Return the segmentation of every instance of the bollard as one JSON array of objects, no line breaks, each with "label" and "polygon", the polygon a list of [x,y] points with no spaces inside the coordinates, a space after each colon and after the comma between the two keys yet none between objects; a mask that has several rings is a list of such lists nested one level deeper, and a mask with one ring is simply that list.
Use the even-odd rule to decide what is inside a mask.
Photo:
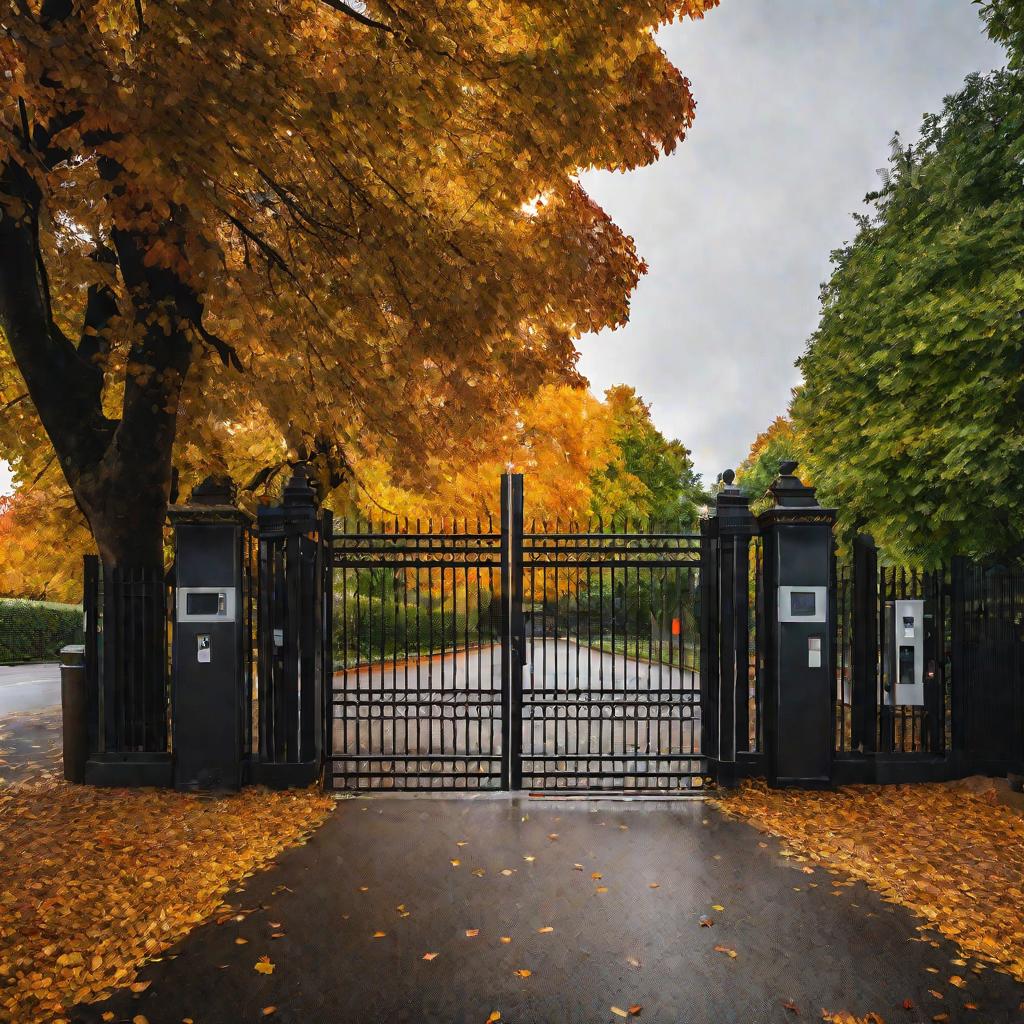
[{"label": "bollard", "polygon": [[62,709],[64,778],[73,783],[84,783],[85,766],[88,755],[87,701],[84,645],[67,645],[61,649],[61,697]]}]

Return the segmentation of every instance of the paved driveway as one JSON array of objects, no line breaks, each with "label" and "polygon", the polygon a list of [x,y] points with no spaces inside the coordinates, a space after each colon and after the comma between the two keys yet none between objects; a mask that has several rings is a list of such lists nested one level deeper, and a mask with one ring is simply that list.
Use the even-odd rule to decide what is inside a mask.
[{"label": "paved driveway", "polygon": [[33,711],[60,704],[60,672],[58,663],[0,666],[0,716],[14,712]]},{"label": "paved driveway", "polygon": [[[151,986],[72,1013],[73,1021],[130,1020],[140,1013],[152,1024],[232,1024],[264,1020],[263,1007],[274,1007],[270,1020],[300,1024],[482,1024],[498,1012],[502,1024],[618,1024],[636,1006],[641,1024],[716,1024],[819,1021],[823,1010],[878,1013],[887,1021],[1019,1021],[1024,989],[1005,975],[953,965],[955,946],[918,931],[918,919],[836,874],[782,857],[780,843],[697,802],[546,801],[488,795],[471,799],[383,796],[345,801],[306,846],[292,850],[231,900],[241,916],[205,925],[141,975]],[[274,966],[271,974],[257,973],[253,966],[265,955]],[[946,981],[951,975],[966,976],[966,989]]]}]

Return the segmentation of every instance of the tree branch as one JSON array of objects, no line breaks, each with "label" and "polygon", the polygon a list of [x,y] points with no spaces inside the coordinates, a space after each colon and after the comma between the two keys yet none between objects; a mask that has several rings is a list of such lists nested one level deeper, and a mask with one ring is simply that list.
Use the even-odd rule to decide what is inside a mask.
[{"label": "tree branch", "polygon": [[341,0],[321,0],[329,7],[351,18],[364,26],[386,32],[392,35],[400,35],[398,30],[384,23],[368,17]]}]

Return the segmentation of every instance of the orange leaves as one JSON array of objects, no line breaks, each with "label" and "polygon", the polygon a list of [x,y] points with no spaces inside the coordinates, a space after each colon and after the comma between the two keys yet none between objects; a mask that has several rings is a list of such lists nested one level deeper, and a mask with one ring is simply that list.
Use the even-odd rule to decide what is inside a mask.
[{"label": "orange leaves", "polygon": [[[32,962],[34,972],[9,976],[0,990],[0,1017],[26,1022],[52,1020],[74,1002],[90,1002],[123,985],[137,994],[148,990],[150,982],[134,978],[139,965],[175,943],[198,924],[224,910],[223,891],[260,869],[322,822],[334,804],[315,790],[291,793],[248,790],[236,795],[205,800],[167,790],[104,790],[70,785],[45,775],[30,785],[4,790],[0,827],[0,848],[17,847],[18,857],[0,857],[0,894],[31,890],[45,895],[38,905],[0,904],[0,962]],[[247,912],[229,908],[225,923]]]},{"label": "orange leaves", "polygon": [[273,973],[276,965],[270,961],[270,957],[263,954],[254,965],[254,970],[260,974],[269,975]]},{"label": "orange leaves", "polygon": [[884,1020],[878,1013],[870,1012],[863,1016],[857,1016],[845,1011],[834,1012],[822,1009],[821,1020],[830,1024],[885,1024]]}]

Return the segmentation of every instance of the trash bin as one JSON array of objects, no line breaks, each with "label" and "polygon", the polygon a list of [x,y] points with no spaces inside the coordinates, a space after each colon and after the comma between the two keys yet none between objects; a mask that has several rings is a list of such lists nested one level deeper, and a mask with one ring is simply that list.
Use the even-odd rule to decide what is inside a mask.
[{"label": "trash bin", "polygon": [[88,750],[87,704],[84,645],[66,645],[61,650],[61,688],[64,777],[72,783],[83,783]]}]

